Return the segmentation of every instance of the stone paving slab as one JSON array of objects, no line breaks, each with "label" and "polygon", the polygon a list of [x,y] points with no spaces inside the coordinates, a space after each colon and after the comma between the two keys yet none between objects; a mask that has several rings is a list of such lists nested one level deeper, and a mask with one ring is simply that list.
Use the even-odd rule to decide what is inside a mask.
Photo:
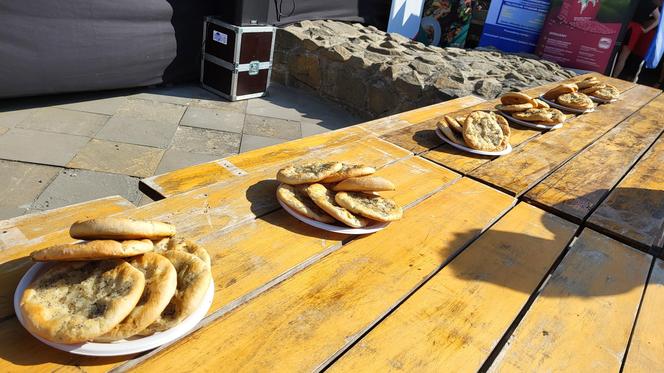
[{"label": "stone paving slab", "polygon": [[240,153],[245,152],[256,149],[268,146],[281,143],[288,141],[288,140],[270,137],[258,136],[254,135],[244,134],[242,137],[242,142],[240,148]]},{"label": "stone paving slab", "polygon": [[217,155],[219,158],[238,153],[240,146],[241,135],[235,133],[211,130],[184,126],[180,126],[177,130],[172,143],[171,148],[177,150],[194,153]]},{"label": "stone paving slab", "polygon": [[50,165],[64,166],[88,143],[90,139],[86,137],[17,128],[12,128],[6,133],[0,136],[0,159],[12,160]]},{"label": "stone paving slab", "polygon": [[78,102],[56,105],[56,107],[70,110],[74,110],[83,112],[112,115],[124,104],[127,99],[123,96],[116,97],[109,97],[94,99],[84,99]]},{"label": "stone paving slab", "polygon": [[281,119],[247,114],[245,120],[243,133],[250,135],[268,137],[291,140],[301,138],[301,129],[299,121]]},{"label": "stone paving slab", "polygon": [[120,195],[133,203],[137,203],[141,199],[141,194],[138,189],[138,185],[139,179],[124,175],[114,174],[83,170],[63,169],[40,196],[34,204],[34,208],[40,210],[46,210],[65,206],[77,203],[114,195]]},{"label": "stone paving slab", "polygon": [[88,113],[58,108],[42,108],[35,111],[16,126],[20,128],[43,131],[90,137],[94,136],[104,125],[109,118],[107,115]]},{"label": "stone paving slab", "polygon": [[24,109],[22,110],[15,110],[3,112],[0,112],[0,126],[7,128],[13,128],[32,114],[33,112],[39,109]]},{"label": "stone paving slab", "polygon": [[171,148],[171,149],[166,150],[154,174],[156,175],[161,174],[182,168],[215,160],[220,158],[220,156],[212,154],[207,154],[193,153]]},{"label": "stone paving slab", "polygon": [[58,174],[62,168],[10,161],[6,161],[0,160],[0,191],[0,219],[5,219],[20,215],[29,211],[31,205],[50,183]]},{"label": "stone paving slab", "polygon": [[154,101],[139,99],[127,99],[117,110],[113,116],[125,117],[129,118],[167,123],[179,123],[187,107],[183,105],[179,105]]},{"label": "stone paving slab", "polygon": [[144,178],[152,175],[160,161],[165,150],[161,149],[130,144],[112,142],[93,139],[68,163],[67,167],[121,174]]},{"label": "stone paving slab", "polygon": [[95,136],[95,138],[104,140],[163,148],[168,147],[178,126],[178,123],[172,123],[149,120],[120,115],[116,114],[110,118],[106,124]]},{"label": "stone paving slab", "polygon": [[219,109],[195,106],[189,106],[180,123],[180,125],[224,131],[238,133],[242,133],[245,119],[245,115],[243,112],[235,111],[223,111]]},{"label": "stone paving slab", "polygon": [[0,127],[0,136],[7,132],[9,129],[10,128]]}]

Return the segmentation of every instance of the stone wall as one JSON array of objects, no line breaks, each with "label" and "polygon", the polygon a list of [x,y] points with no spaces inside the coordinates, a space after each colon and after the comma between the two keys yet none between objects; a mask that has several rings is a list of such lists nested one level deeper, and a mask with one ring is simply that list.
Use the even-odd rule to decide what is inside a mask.
[{"label": "stone wall", "polygon": [[277,30],[272,79],[283,84],[312,90],[322,97],[338,102],[351,111],[366,118],[376,118],[447,100],[473,94],[492,100],[504,92],[522,89],[568,78],[575,74],[551,62],[530,57],[502,53],[494,50],[469,50],[426,46],[394,33],[388,34],[373,27],[327,20],[323,21],[304,21]]}]

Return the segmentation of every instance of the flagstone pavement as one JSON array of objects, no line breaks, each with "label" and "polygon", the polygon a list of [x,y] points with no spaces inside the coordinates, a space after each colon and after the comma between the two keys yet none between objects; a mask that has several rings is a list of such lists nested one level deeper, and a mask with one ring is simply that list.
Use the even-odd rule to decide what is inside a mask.
[{"label": "flagstone pavement", "polygon": [[355,124],[361,120],[337,106],[305,92],[275,84],[271,85],[268,96],[247,101],[229,102],[210,93],[193,84],[171,86],[27,98],[0,101],[0,220],[36,211],[41,211],[111,195],[120,195],[139,206],[152,201],[138,190],[138,181],[142,178],[239,153]]}]

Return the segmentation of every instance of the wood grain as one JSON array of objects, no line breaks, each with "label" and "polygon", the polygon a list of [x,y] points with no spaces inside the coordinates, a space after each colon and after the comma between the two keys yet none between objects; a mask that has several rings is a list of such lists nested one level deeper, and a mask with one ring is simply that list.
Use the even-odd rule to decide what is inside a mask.
[{"label": "wood grain", "polygon": [[575,155],[658,95],[660,91],[644,86],[638,86],[622,94],[622,100],[608,105],[602,105],[594,112],[585,114],[573,119],[560,130],[550,132],[536,138],[515,149],[512,153],[498,158],[489,163],[485,164],[468,174],[475,177],[510,193],[518,196],[527,191],[559,166]]},{"label": "wood grain", "polygon": [[656,258],[646,289],[626,359],[623,372],[627,373],[636,372],[655,372],[662,368],[662,358],[664,355],[664,338],[662,338],[662,329],[656,326],[662,321],[661,313],[664,308],[664,261]]},{"label": "wood grain", "polygon": [[476,372],[482,365],[572,237],[577,229],[575,225],[527,204],[520,203],[465,250],[336,362],[331,368],[331,372],[362,371],[382,372],[394,370],[413,371],[440,371],[441,367],[450,372]]},{"label": "wood grain", "polygon": [[661,237],[664,223],[664,137],[660,137],[652,147],[599,206],[588,220],[588,225],[619,239],[646,250],[650,249]]},{"label": "wood grain", "polygon": [[424,107],[382,118],[377,119],[357,125],[357,126],[367,130],[373,134],[378,136],[438,117],[442,114],[458,111],[464,108],[473,106],[486,101],[478,96],[471,95],[459,98]]},{"label": "wood grain", "polygon": [[[444,144],[422,154],[422,156],[435,162],[443,165],[463,174],[467,174],[497,157],[479,156],[458,150],[446,144]],[[607,79],[612,83],[615,83],[617,88],[624,93],[635,87],[634,83],[621,81],[617,83],[612,79],[601,76],[601,74],[592,73],[583,75],[561,82],[552,83],[542,86],[526,90],[523,92],[535,97],[564,82],[571,82],[581,80],[588,76],[599,76],[602,80]],[[512,132],[510,142],[514,149],[533,139],[543,136],[549,135],[540,131],[531,129],[510,123]],[[494,108],[499,102],[498,98],[497,100],[489,101],[474,108],[462,110],[457,114],[466,114],[471,111],[476,110],[486,110]],[[566,126],[573,125],[574,121],[570,121]],[[565,130],[569,127],[562,127],[564,128],[556,131],[556,132]]]},{"label": "wood grain", "polygon": [[343,129],[270,146],[228,157],[218,160],[188,167],[141,180],[142,186],[164,197],[182,193],[216,183],[241,177],[243,173],[250,173],[255,171],[288,163],[304,156],[312,156],[316,154],[322,156],[332,148],[356,141],[370,134],[367,130],[355,126],[347,129]]},{"label": "wood grain", "polygon": [[619,371],[647,277],[652,257],[586,228],[575,242],[494,362],[490,371],[506,372],[517,371],[549,372],[560,371],[587,372],[592,371]]},{"label": "wood grain", "polygon": [[0,221],[0,285],[0,319],[14,314],[13,303],[14,291],[20,280],[33,263],[30,259],[25,257],[29,253],[49,246],[77,241],[69,237],[69,227],[76,221],[106,216],[136,208],[131,202],[119,196],[113,196],[46,211],[13,218],[8,220]]},{"label": "wood grain", "polygon": [[469,179],[462,179],[407,211],[403,219],[392,223],[384,230],[351,242],[319,262],[248,303],[147,360],[137,367],[139,371],[152,371],[185,365],[192,370],[208,370],[222,368],[227,371],[308,371],[314,369],[353,341],[358,333],[370,326],[420,282],[434,271],[452,254],[462,247],[512,204],[513,199]]},{"label": "wood grain", "polygon": [[664,119],[664,95],[660,95],[626,120],[613,129],[538,184],[525,195],[527,199],[546,209],[552,210],[578,222],[582,222],[634,164],[662,132]]}]

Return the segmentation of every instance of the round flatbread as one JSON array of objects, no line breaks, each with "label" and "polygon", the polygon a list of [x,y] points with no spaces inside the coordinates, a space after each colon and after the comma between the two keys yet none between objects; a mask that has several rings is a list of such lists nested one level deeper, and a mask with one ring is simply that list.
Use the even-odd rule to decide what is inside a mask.
[{"label": "round flatbread", "polygon": [[148,253],[132,258],[129,262],[133,267],[141,271],[145,278],[145,286],[142,294],[138,302],[129,315],[110,331],[96,338],[95,341],[102,342],[110,342],[128,338],[137,334],[154,322],[164,310],[172,298],[175,293],[177,284],[177,274],[175,268],[168,259],[161,255],[154,253]]},{"label": "round flatbread", "polygon": [[501,110],[501,111],[510,113],[515,112],[519,112],[527,110],[532,108],[535,106],[531,103],[523,103],[525,104],[504,105],[498,105],[497,104],[496,109]]},{"label": "round flatbread", "polygon": [[292,209],[301,214],[314,220],[330,224],[331,224],[337,221],[317,205],[308,195],[305,190],[306,186],[295,186],[281,183],[277,189],[277,198]]},{"label": "round flatbread", "polygon": [[467,145],[474,149],[486,151],[495,151],[504,149],[506,145],[506,136],[504,130],[498,122],[497,118],[494,114],[481,111],[475,111],[469,115],[464,126],[464,131],[463,136]]},{"label": "round flatbread", "polygon": [[26,289],[21,297],[20,306],[27,329],[39,336],[53,342],[69,344],[86,342],[108,332],[121,322],[132,310],[139,300],[144,289],[145,283],[144,274],[123,260],[112,260],[64,263],[56,263],[36,277]]},{"label": "round flatbread", "polygon": [[559,110],[554,108],[550,108],[549,111],[552,115],[551,116],[551,123],[555,124],[562,123],[567,119],[567,117],[563,112]]},{"label": "round flatbread", "polygon": [[595,77],[589,77],[575,83],[577,86],[579,90],[581,90],[589,88],[596,85],[600,84],[600,81]]},{"label": "round flatbread", "polygon": [[620,95],[620,91],[615,87],[611,85],[607,84],[602,88],[600,89],[593,92],[592,91],[592,96],[602,99],[606,100],[610,100],[617,99]]},{"label": "round flatbread", "polygon": [[211,279],[210,267],[195,255],[176,250],[169,250],[161,254],[169,260],[174,267],[177,274],[177,284],[175,293],[166,307],[155,321],[139,333],[141,335],[147,335],[157,332],[166,330],[178,324],[196,310],[200,305],[204,298],[209,286]]},{"label": "round flatbread", "polygon": [[509,92],[501,96],[500,100],[503,105],[513,105],[524,104],[529,103],[535,106],[536,104],[532,98],[528,95],[520,92]]},{"label": "round flatbread", "polygon": [[98,240],[79,243],[58,245],[39,250],[31,253],[31,258],[35,261],[74,261],[97,260],[116,258],[124,258],[139,255],[153,250],[153,242],[147,239],[141,240],[128,240],[119,242],[112,240]]},{"label": "round flatbread", "polygon": [[335,197],[335,201],[341,206],[355,213],[374,220],[385,222],[397,220],[401,218],[403,214],[402,209],[394,200],[375,195],[372,195],[359,192],[339,192]]},{"label": "round flatbread", "polygon": [[211,260],[208,252],[204,248],[197,244],[193,242],[182,237],[175,236],[160,241],[156,243],[154,251],[161,254],[168,250],[177,250],[186,252],[194,255],[205,262],[209,266],[211,266]]},{"label": "round flatbread", "polygon": [[581,109],[583,110],[592,108],[594,105],[593,101],[589,98],[586,94],[578,92],[574,92],[561,95],[557,98],[557,102],[561,105],[572,108],[577,109]]},{"label": "round flatbread", "polygon": [[149,221],[119,218],[100,218],[90,220],[75,222],[70,229],[70,236],[74,238],[83,239],[114,239],[119,240],[142,239],[157,239],[175,235],[177,229],[173,225],[166,223],[154,221]]},{"label": "round flatbread", "polygon": [[580,90],[581,93],[589,94],[606,87],[606,85],[604,84],[598,83],[598,84],[591,86],[588,87]]},{"label": "round flatbread", "polygon": [[538,99],[534,99],[535,105],[536,105],[535,108],[541,108],[539,109],[546,108],[550,108],[550,105],[545,102],[542,100]]},{"label": "round flatbread", "polygon": [[356,228],[364,227],[369,223],[366,219],[354,215],[347,210],[337,204],[335,200],[335,194],[324,186],[320,184],[311,184],[305,190],[309,197],[322,209],[330,215],[341,222],[351,227]]},{"label": "round flatbread", "polygon": [[445,114],[444,119],[450,128],[459,134],[462,134],[463,130],[463,128],[462,124],[452,117]]},{"label": "round flatbread", "polygon": [[518,119],[530,122],[545,121],[550,121],[553,115],[553,113],[547,109],[530,109],[523,112],[513,113],[512,116]]},{"label": "round flatbread", "polygon": [[340,182],[332,188],[335,191],[391,191],[396,189],[395,185],[390,181],[381,177],[373,176],[363,176],[365,177],[350,178]]},{"label": "round flatbread", "polygon": [[463,146],[467,146],[462,136],[455,131],[451,129],[447,121],[444,120],[437,122],[437,128],[451,141],[455,143]]},{"label": "round flatbread", "polygon": [[277,180],[283,183],[294,185],[318,182],[335,174],[343,168],[342,162],[327,162],[315,161],[309,163],[298,165],[290,165],[278,171],[277,176]]},{"label": "round flatbread", "polygon": [[546,92],[543,97],[548,100],[555,100],[561,95],[578,91],[578,88],[576,84],[571,83],[569,84],[562,84]]},{"label": "round flatbread", "polygon": [[369,175],[375,173],[376,169],[372,167],[360,164],[352,164],[342,163],[342,168],[334,174],[322,180],[321,179],[321,183],[335,183],[348,178],[352,177],[356,177]]}]

